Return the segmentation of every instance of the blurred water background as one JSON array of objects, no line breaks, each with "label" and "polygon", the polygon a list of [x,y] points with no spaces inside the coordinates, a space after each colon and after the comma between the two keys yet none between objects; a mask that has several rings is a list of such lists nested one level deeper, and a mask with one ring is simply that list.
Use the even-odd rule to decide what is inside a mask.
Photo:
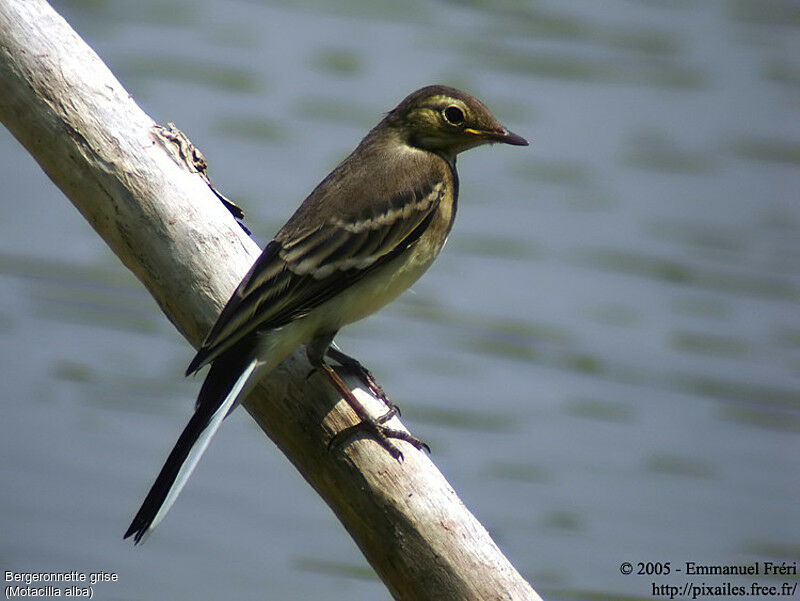
[{"label": "blurred water background", "polygon": [[[786,0],[591,0],[410,1],[371,0],[61,1],[54,4],[156,121],[174,121],[207,156],[215,185],[245,208],[255,238],[263,245],[314,186],[392,106],[413,89],[436,81],[460,87],[483,99],[504,124],[533,141],[530,149],[492,147],[461,155],[461,209],[450,242],[437,263],[413,289],[381,313],[341,333],[341,346],[367,363],[399,406],[410,429],[431,444],[434,460],[518,569],[551,599],[651,598],[650,583],[674,580],[620,575],[622,561],[694,561],[717,564],[800,558],[800,4]],[[73,570],[117,572],[120,582],[95,589],[100,599],[389,599],[388,594],[331,513],[243,411],[226,422],[171,514],[142,548],[134,550],[120,537],[190,413],[201,380],[181,377],[193,353],[147,295],[5,129],[0,131],[0,177],[4,218],[0,222],[0,340],[3,418],[0,422],[0,566],[21,571]]]}]

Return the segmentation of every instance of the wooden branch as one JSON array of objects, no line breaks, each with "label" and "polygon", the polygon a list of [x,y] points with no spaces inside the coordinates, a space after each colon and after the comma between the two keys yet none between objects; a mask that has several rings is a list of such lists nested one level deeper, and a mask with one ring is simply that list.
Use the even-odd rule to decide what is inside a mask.
[{"label": "wooden branch", "polygon": [[[140,109],[98,57],[44,0],[1,0],[0,13],[0,118],[124,263],[138,277],[182,334],[196,346],[259,251],[167,135]],[[246,409],[333,510],[397,600],[536,600],[540,598],[511,565],[425,454],[402,442],[405,461],[399,463],[368,437],[355,440],[333,453],[326,449],[331,436],[356,420],[351,411],[319,377],[306,378],[310,369],[302,351],[291,356],[246,400]],[[376,415],[384,410],[379,402],[358,388],[355,392]]]}]

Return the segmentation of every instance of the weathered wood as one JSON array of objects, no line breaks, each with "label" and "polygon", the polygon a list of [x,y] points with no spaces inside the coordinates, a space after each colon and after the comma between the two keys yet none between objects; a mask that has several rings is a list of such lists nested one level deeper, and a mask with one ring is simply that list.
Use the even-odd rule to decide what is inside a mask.
[{"label": "weathered wood", "polygon": [[[44,0],[3,0],[0,4],[0,119],[36,160],[128,268],[138,277],[181,333],[196,346],[259,251],[196,172],[188,166],[92,50]],[[405,443],[399,443],[406,457],[400,464],[368,437],[356,440],[333,453],[326,448],[332,434],[355,422],[352,412],[319,377],[306,378],[310,368],[301,351],[286,360],[246,401],[246,409],[331,507],[397,600],[535,600],[540,598],[500,552],[480,523],[474,518],[427,456]],[[378,401],[359,388],[355,392],[376,414],[384,410]],[[395,417],[392,426],[403,427]]]}]

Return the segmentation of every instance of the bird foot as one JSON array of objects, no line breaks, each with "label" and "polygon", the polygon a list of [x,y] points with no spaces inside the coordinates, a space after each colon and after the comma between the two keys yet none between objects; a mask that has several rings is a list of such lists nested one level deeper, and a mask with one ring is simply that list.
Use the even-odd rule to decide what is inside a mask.
[{"label": "bird foot", "polygon": [[346,428],[335,434],[327,444],[329,450],[342,445],[346,440],[359,433],[366,433],[373,436],[382,447],[396,460],[402,461],[404,456],[391,439],[406,441],[419,450],[424,450],[430,454],[430,448],[426,443],[403,430],[396,429],[385,426],[386,422],[399,413],[395,406],[390,405],[390,409],[383,415],[378,418],[369,417],[354,425]]}]

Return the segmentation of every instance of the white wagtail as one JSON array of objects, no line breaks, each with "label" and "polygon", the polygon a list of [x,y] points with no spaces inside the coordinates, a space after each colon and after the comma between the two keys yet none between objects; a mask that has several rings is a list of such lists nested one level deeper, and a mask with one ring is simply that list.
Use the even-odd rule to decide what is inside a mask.
[{"label": "white wagtail", "polygon": [[[360,368],[359,364],[330,345],[339,328],[373,313],[412,285],[429,267],[445,243],[455,217],[458,197],[457,154],[476,146],[498,142],[513,145],[527,145],[526,140],[503,127],[480,101],[454,88],[434,84],[411,93],[362,139],[358,147],[314,189],[265,249],[235,291],[185,372],[190,375],[210,363],[194,412],[125,535],[137,542],[160,522],[177,497],[221,422],[258,382],[299,346],[305,345],[309,362],[330,380],[380,442],[397,459],[403,456],[389,438],[403,438],[419,447],[423,444],[408,434],[386,428],[383,424],[394,411],[378,419],[371,417],[324,359],[326,353],[342,365]],[[383,395],[366,370],[359,369],[372,390]]]}]

